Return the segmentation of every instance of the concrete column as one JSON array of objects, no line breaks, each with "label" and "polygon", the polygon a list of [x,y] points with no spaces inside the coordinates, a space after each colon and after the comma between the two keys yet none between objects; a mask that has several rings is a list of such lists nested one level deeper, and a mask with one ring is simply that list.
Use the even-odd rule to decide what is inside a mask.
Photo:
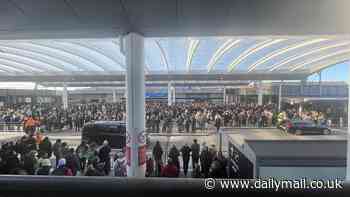
[{"label": "concrete column", "polygon": [[62,97],[63,109],[68,109],[68,93],[66,85],[64,85],[62,93]]},{"label": "concrete column", "polygon": [[319,95],[321,98],[322,94],[322,72],[321,71],[318,73],[319,77]]},{"label": "concrete column", "polygon": [[[350,181],[350,80],[349,78],[348,85],[348,120],[347,127],[348,125],[347,142],[347,158],[346,175],[346,181]],[[350,65],[349,66],[350,68]]]},{"label": "concrete column", "polygon": [[305,80],[301,80],[300,83],[300,96],[304,97],[304,90]]},{"label": "concrete column", "polygon": [[112,91],[113,101],[112,99],[113,103],[117,103],[116,90],[117,89],[113,89]]},{"label": "concrete column", "polygon": [[281,109],[282,97],[282,81],[279,85],[279,89],[278,100],[278,110],[280,113]]},{"label": "concrete column", "polygon": [[263,103],[263,94],[262,87],[262,83],[260,80],[257,84],[259,85],[257,85],[258,99],[258,105],[262,105]]},{"label": "concrete column", "polygon": [[38,98],[38,83],[35,83],[34,87],[34,91],[33,94],[34,94],[31,101],[32,104],[37,104],[38,100],[37,96]]},{"label": "concrete column", "polygon": [[172,83],[172,104],[176,104],[176,90],[175,85],[176,84]]},{"label": "concrete column", "polygon": [[168,82],[168,106],[171,106],[173,101],[172,96],[172,82]]},{"label": "concrete column", "polygon": [[227,104],[226,93],[226,88],[224,85],[223,90],[223,104]]},{"label": "concrete column", "polygon": [[127,177],[145,177],[146,161],[146,148],[145,125],[145,87],[144,64],[144,37],[135,33],[128,33],[123,39],[123,44],[125,44],[125,52],[127,72],[126,76],[127,108],[127,130],[126,145],[127,167]]},{"label": "concrete column", "polygon": [[299,110],[298,108],[299,115],[303,110],[303,102],[302,102],[300,103],[299,104]]},{"label": "concrete column", "polygon": [[[244,102],[242,102],[246,104],[247,102],[247,93],[246,88],[241,88],[240,91],[241,95],[243,95],[243,98]],[[241,100],[240,101],[241,103]]]}]

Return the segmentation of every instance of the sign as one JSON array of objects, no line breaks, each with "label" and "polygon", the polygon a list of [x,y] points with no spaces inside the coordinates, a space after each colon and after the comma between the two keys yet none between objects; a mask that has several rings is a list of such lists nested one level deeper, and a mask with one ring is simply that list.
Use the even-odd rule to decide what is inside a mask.
[{"label": "sign", "polygon": [[248,179],[252,179],[254,175],[253,176],[254,170],[254,165],[238,148],[237,149],[233,143],[229,142],[228,145],[229,159],[228,157],[229,167],[229,178]]},{"label": "sign", "polygon": [[143,145],[146,144],[146,135],[144,131],[142,133],[141,131],[138,135],[138,143],[139,145]]},{"label": "sign", "polygon": [[[146,162],[146,133],[143,131],[139,133],[137,137],[138,151],[138,165],[140,166],[145,164]],[[127,165],[130,166],[131,166],[131,138],[129,133],[127,131],[126,136],[126,155]]]},{"label": "sign", "polygon": [[131,150],[130,146],[127,145],[126,148],[126,154],[127,166],[130,166],[131,164]]},{"label": "sign", "polygon": [[126,145],[129,145],[130,143],[130,139],[131,141],[129,133],[127,131],[126,134]]},{"label": "sign", "polygon": [[25,100],[26,103],[31,103],[31,98],[30,97],[26,97]]},{"label": "sign", "polygon": [[147,146],[143,145],[139,147],[138,150],[138,162],[139,166],[144,165],[146,162],[146,147]]},{"label": "sign", "polygon": [[[146,145],[141,145],[143,146],[138,147],[138,165],[140,166],[145,164],[146,162]],[[127,165],[130,166],[131,166],[131,148],[132,147],[128,146],[126,148],[126,153]]]},{"label": "sign", "polygon": [[159,98],[166,97],[168,96],[167,92],[146,92],[145,95],[146,98]]}]

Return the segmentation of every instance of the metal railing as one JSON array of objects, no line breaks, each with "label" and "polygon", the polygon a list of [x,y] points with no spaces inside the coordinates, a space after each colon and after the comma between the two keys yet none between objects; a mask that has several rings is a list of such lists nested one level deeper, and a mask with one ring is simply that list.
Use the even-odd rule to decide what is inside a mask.
[{"label": "metal railing", "polygon": [[195,127],[192,127],[192,123],[190,126],[188,132],[187,131],[185,126],[183,125],[179,126],[175,121],[170,122],[170,124],[165,124],[165,122],[161,121],[161,122],[159,125],[159,131],[157,131],[157,127],[153,127],[150,125],[146,125],[146,130],[150,133],[170,134],[175,133],[187,133],[192,134],[197,133],[206,134],[216,128],[211,124],[206,123],[205,125],[197,125],[196,123]]},{"label": "metal railing", "polygon": [[22,132],[24,131],[23,124],[21,123],[12,123],[0,122],[0,132]]},{"label": "metal railing", "polygon": [[[180,178],[131,178],[109,177],[70,177],[48,176],[0,176],[1,193],[3,196],[84,196],[87,194],[99,195],[104,194],[113,194],[111,196],[119,195],[126,196],[147,196],[165,194],[163,195],[175,194],[175,196],[193,194],[201,192],[208,192],[204,179]],[[294,192],[299,195],[310,194],[310,189],[300,189],[296,190],[291,188],[286,188],[276,191],[275,188],[263,189],[254,189],[254,180],[249,180],[249,189],[238,187],[234,189],[234,193],[236,196],[240,192],[246,196],[248,192],[254,192],[253,195],[262,194],[262,196],[266,196],[268,194],[276,194],[280,195],[287,194]],[[349,192],[349,182],[342,183],[343,189],[319,189],[313,192],[319,192],[327,196],[341,195],[344,196]],[[217,192],[228,192],[227,194],[232,195],[233,189],[225,189],[220,186],[220,179],[216,179],[214,185],[218,186],[210,189],[210,193]]]}]

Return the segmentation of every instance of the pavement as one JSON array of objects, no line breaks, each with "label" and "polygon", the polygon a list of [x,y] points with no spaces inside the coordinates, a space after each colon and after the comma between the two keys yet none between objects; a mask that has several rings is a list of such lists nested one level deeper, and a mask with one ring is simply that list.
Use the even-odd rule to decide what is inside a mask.
[{"label": "pavement", "polygon": [[260,140],[342,140],[346,139],[347,135],[347,131],[346,131],[339,129],[332,129],[332,134],[328,135],[296,135],[288,133],[279,129],[273,128],[250,128],[252,129],[244,128],[239,128],[241,129],[233,128],[225,128],[223,129],[226,135],[227,134],[237,134],[241,136],[245,139]]},{"label": "pavement", "polygon": [[0,132],[0,143],[3,144],[11,141],[15,141],[21,138],[24,134],[24,132]]},{"label": "pavement", "polygon": [[[279,129],[273,128],[234,128],[224,127],[222,129],[225,134],[229,135],[233,135],[233,134],[241,136],[243,139],[266,140],[313,140],[317,139],[324,140],[342,140],[346,139],[347,131],[343,129],[332,129],[333,133],[329,135],[296,135],[285,132]],[[177,132],[173,133],[149,133],[150,141],[150,146],[148,147],[153,147],[157,140],[159,141],[164,149],[168,150],[174,144],[179,148],[185,144],[192,144],[194,139],[197,139],[200,144],[204,142],[208,145],[214,144],[218,144],[218,141],[215,130],[210,130],[203,132],[198,131],[195,133],[181,133]],[[61,132],[48,133],[49,138],[54,142],[57,138],[67,142],[71,146],[75,147],[79,145],[81,140],[81,133],[79,132],[65,130]],[[9,136],[12,135],[22,135],[17,133],[15,134],[5,134]]]}]

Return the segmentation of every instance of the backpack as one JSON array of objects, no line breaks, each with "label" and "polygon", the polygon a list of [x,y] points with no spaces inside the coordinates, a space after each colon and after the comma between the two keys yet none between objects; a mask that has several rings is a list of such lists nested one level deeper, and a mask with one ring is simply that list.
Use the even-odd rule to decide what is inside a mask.
[{"label": "backpack", "polygon": [[55,169],[52,173],[52,175],[59,176],[73,176],[73,174],[70,168],[69,168],[63,167],[65,168],[59,168]]},{"label": "backpack", "polygon": [[114,170],[114,171],[115,176],[121,177],[126,176],[126,166],[124,165],[125,161],[124,160],[120,161],[117,159],[115,163]]}]

